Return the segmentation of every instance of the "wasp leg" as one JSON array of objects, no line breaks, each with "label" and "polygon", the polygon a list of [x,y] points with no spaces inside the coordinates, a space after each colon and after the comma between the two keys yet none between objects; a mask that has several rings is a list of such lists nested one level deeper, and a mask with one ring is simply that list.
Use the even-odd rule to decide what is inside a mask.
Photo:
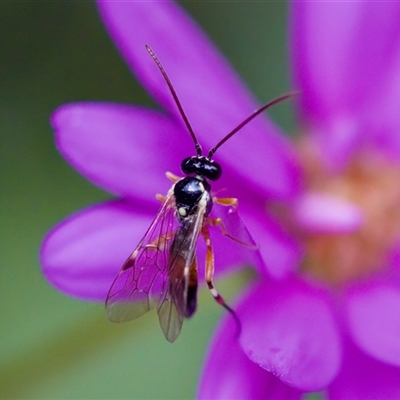
[{"label": "wasp leg", "polygon": [[163,195],[158,193],[158,194],[155,195],[156,200],[157,200],[163,203],[165,202],[167,197]]},{"label": "wasp leg", "polygon": [[[181,179],[180,177],[168,171],[165,174],[168,180],[169,179],[174,184]],[[161,194],[156,194],[155,198],[161,202],[165,202],[168,196],[165,196]],[[170,189],[170,191],[168,194],[172,191]]]},{"label": "wasp leg", "polygon": [[[209,226],[218,227],[223,235],[229,238],[235,242],[240,244],[252,250],[259,250],[259,246],[253,242],[252,238],[243,224],[236,214],[237,219],[236,224],[238,223],[242,225],[242,229],[244,229],[247,233],[247,239],[251,240],[242,239],[234,236],[232,234],[226,227],[223,219],[219,217],[213,219],[207,216],[206,222]],[[237,199],[233,198],[225,198],[227,199],[214,199],[220,204],[227,206],[231,206],[234,212],[236,212],[236,208],[238,204]],[[219,201],[222,200],[223,202]]]},{"label": "wasp leg", "polygon": [[212,295],[217,303],[225,308],[233,317],[237,325],[237,337],[239,337],[241,332],[241,325],[240,321],[238,317],[234,311],[225,301],[215,288],[212,281],[214,272],[214,258],[211,240],[208,227],[204,225],[201,232],[206,244],[206,254],[205,269],[206,281],[209,289]]},{"label": "wasp leg", "polygon": [[157,237],[154,241],[151,242],[146,245],[147,248],[154,248],[160,250],[164,250],[165,248],[164,246],[166,245],[168,241],[169,241],[174,237],[175,233],[175,231],[173,231],[161,236]]},{"label": "wasp leg", "polygon": [[220,228],[222,234],[228,237],[232,238],[227,231],[222,219],[218,217],[213,219],[209,218],[207,220],[207,224],[214,227],[217,226]]},{"label": "wasp leg", "polygon": [[[238,206],[238,199],[234,198],[219,198],[213,197],[213,201],[219,204],[224,206],[231,207],[236,211],[236,210]],[[230,236],[221,218],[216,218],[214,219],[208,218],[207,223],[211,226],[218,226],[220,229],[223,235],[227,236],[234,240],[236,240],[234,238]]]},{"label": "wasp leg", "polygon": [[181,179],[180,177],[168,171],[165,174],[167,178],[168,179],[173,183],[175,183]]},{"label": "wasp leg", "polygon": [[226,206],[230,206],[234,208],[236,210],[238,206],[238,199],[236,198],[219,198],[215,197],[214,196],[213,201],[221,205]]},{"label": "wasp leg", "polygon": [[[166,172],[166,174],[165,174],[168,179],[174,183],[175,183],[181,179],[181,178],[174,174],[170,172]],[[168,197],[161,194],[156,194],[155,197],[157,200],[163,203],[166,201],[167,198]]]}]

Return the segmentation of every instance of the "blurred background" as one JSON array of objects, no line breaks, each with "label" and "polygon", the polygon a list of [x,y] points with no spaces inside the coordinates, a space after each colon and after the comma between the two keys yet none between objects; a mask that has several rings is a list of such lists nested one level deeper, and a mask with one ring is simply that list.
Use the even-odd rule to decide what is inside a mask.
[{"label": "blurred background", "polygon": [[[223,311],[215,305],[207,290],[201,290],[199,311],[193,319],[186,322],[178,340],[172,345],[166,341],[159,327],[156,313],[152,312],[134,322],[120,325],[110,323],[105,316],[103,304],[93,304],[66,297],[48,284],[42,276],[37,254],[42,240],[48,230],[68,215],[91,204],[110,198],[109,194],[93,186],[68,165],[56,150],[49,117],[53,110],[63,103],[82,100],[103,100],[152,106],[152,102],[136,81],[113,45],[101,22],[93,2],[51,2],[0,2],[0,232],[0,397],[9,399],[38,398],[42,399],[123,398],[139,399],[168,398],[194,398],[203,360],[214,330]],[[190,2],[181,4],[199,23],[238,71],[261,103],[289,90],[287,46],[287,2]],[[217,282],[219,289],[231,302],[239,292],[246,278],[244,274]],[[271,111],[272,118],[286,131],[292,131],[289,102]]]}]

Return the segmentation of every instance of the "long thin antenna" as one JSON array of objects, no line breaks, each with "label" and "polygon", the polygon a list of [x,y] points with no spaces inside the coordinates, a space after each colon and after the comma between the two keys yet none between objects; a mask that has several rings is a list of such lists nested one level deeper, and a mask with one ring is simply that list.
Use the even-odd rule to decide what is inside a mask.
[{"label": "long thin antenna", "polygon": [[178,108],[181,115],[195,144],[196,151],[198,156],[202,156],[202,149],[191,126],[187,117],[180,102],[175,90],[168,76],[161,63],[152,49],[149,45],[145,44],[146,49],[157,65],[161,72],[169,88]]},{"label": "long thin antenna", "polygon": [[263,106],[252,114],[242,122],[234,129],[228,134],[215,146],[210,150],[207,156],[210,160],[218,148],[220,147],[236,133],[252,120],[258,115],[270,107],[280,102],[293,97],[297,95],[300,92],[290,92],[271,101]]}]

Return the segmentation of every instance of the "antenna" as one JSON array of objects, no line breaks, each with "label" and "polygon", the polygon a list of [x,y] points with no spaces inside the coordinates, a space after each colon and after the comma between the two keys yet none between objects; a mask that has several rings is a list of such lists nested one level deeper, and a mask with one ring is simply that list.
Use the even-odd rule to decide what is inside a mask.
[{"label": "antenna", "polygon": [[191,136],[194,142],[196,150],[198,156],[202,156],[202,149],[191,126],[187,117],[180,102],[175,90],[168,76],[161,63],[152,49],[149,45],[145,44],[146,49],[157,65],[161,72],[169,88],[177,106],[182,117]]},{"label": "antenna", "polygon": [[258,115],[270,107],[280,102],[293,97],[297,95],[300,92],[296,91],[294,92],[290,92],[279,97],[271,101],[260,108],[243,121],[234,129],[228,134],[215,146],[209,151],[207,158],[211,159],[214,154],[215,154],[216,150],[220,147],[235,134],[246,125],[251,121]]}]

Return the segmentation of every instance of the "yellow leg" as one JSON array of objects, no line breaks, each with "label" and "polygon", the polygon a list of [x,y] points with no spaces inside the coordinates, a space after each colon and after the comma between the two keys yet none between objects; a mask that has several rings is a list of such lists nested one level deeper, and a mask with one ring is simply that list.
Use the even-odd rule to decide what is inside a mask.
[{"label": "yellow leg", "polygon": [[[181,179],[181,178],[176,175],[172,173],[167,171],[165,175],[166,175],[167,179],[168,179],[173,183],[175,183]],[[156,199],[162,202],[166,202],[165,201],[167,197],[161,194],[156,194]]]},{"label": "yellow leg", "polygon": [[[167,179],[168,179],[173,183],[175,183],[181,179],[180,177],[172,173],[167,171],[165,175],[166,175]],[[167,197],[161,194],[156,194],[156,199],[163,203],[166,199]]]},{"label": "yellow leg", "polygon": [[[253,240],[249,242],[238,239],[240,238],[235,237],[227,230],[223,220],[219,217],[213,219],[209,217],[207,217],[206,223],[211,226],[215,227],[219,227],[223,235],[228,237],[232,240],[253,250],[258,250],[259,246],[250,242]],[[214,196],[213,201],[220,205],[232,207],[233,211],[236,212],[238,205],[238,200],[235,198],[215,198]],[[243,225],[243,229],[248,230]]]},{"label": "yellow leg", "polygon": [[167,179],[168,179],[173,183],[175,183],[181,179],[180,177],[168,171],[167,171],[165,175],[166,175]]},{"label": "yellow leg", "polygon": [[217,198],[215,197],[214,196],[213,201],[221,205],[226,206],[230,206],[234,208],[235,210],[238,206],[238,199],[236,198]]},{"label": "yellow leg", "polygon": [[211,226],[216,227],[216,226],[220,228],[222,234],[226,236],[230,237],[229,234],[226,229],[222,219],[219,217],[212,219],[208,217],[207,222],[207,224]]},{"label": "yellow leg", "polygon": [[236,322],[238,330],[237,335],[239,337],[241,330],[241,324],[239,319],[233,309],[229,306],[227,304],[223,298],[218,292],[215,288],[212,281],[214,272],[214,258],[211,240],[209,230],[207,226],[208,225],[204,225],[201,232],[203,237],[205,241],[206,248],[205,275],[207,284],[210,291],[215,300],[218,304],[222,306],[232,315]]},{"label": "yellow leg", "polygon": [[171,231],[164,235],[156,238],[145,246],[147,248],[158,250],[164,250],[167,243],[169,241],[175,236],[176,231]]},{"label": "yellow leg", "polygon": [[212,282],[214,271],[214,258],[211,240],[209,231],[208,226],[204,225],[201,232],[205,241],[206,249],[205,271],[205,275],[206,281],[208,285]]},{"label": "yellow leg", "polygon": [[163,203],[165,202],[166,198],[167,197],[161,194],[156,194],[155,197],[157,200]]}]

